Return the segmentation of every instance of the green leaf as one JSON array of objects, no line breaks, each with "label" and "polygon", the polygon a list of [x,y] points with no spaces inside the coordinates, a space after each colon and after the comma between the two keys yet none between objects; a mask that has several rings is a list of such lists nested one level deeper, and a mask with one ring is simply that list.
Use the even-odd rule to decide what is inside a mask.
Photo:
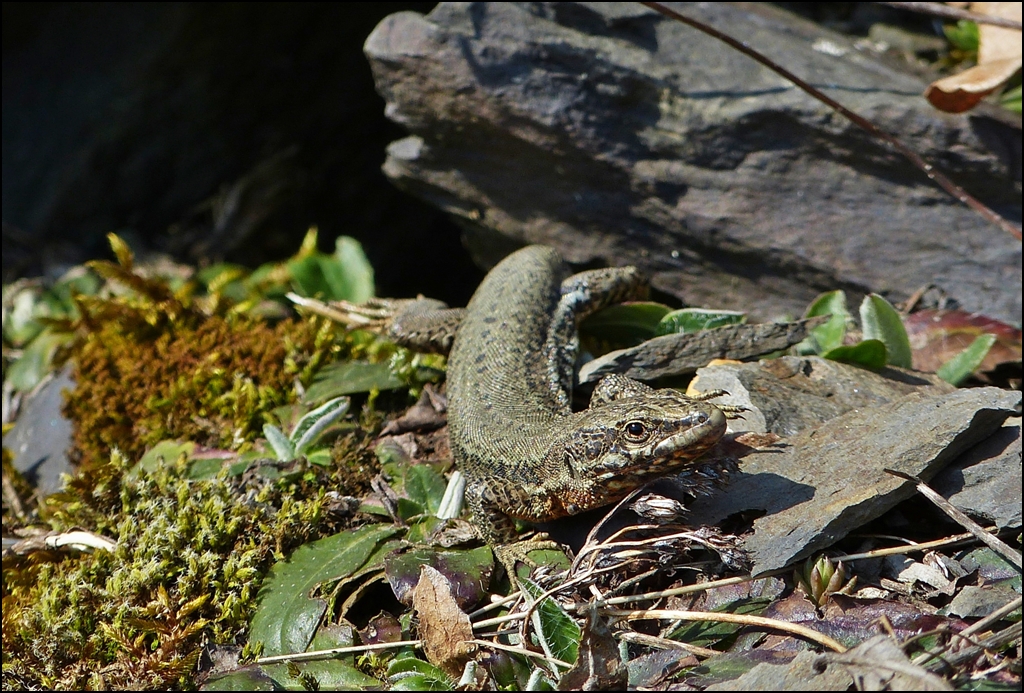
[{"label": "green leaf", "polygon": [[313,255],[293,259],[286,263],[293,282],[296,293],[309,297],[314,297],[324,300],[334,300],[332,288],[324,274],[322,264],[319,257]]},{"label": "green leaf", "polygon": [[1022,85],[1018,84],[1017,86],[1004,92],[1000,97],[1000,103],[1002,107],[1020,115],[1022,111]]},{"label": "green leaf", "polygon": [[305,415],[298,421],[289,438],[293,444],[294,456],[303,455],[306,451],[329,426],[348,411],[350,404],[349,397],[338,397],[332,399]]},{"label": "green leaf", "polygon": [[881,341],[886,347],[889,365],[905,368],[912,368],[912,354],[908,336],[899,314],[893,306],[882,297],[876,294],[868,294],[860,305],[860,315],[864,340],[876,339]]},{"label": "green leaf", "polygon": [[[65,316],[76,316],[77,312],[72,300],[72,295],[96,295],[104,284],[100,277],[83,266],[76,266],[67,271],[47,292],[50,296],[47,301],[51,309],[52,317]],[[50,298],[55,299],[56,305]]]},{"label": "green leaf", "polygon": [[400,530],[392,525],[375,524],[344,532],[301,546],[286,559],[273,566],[258,595],[259,606],[251,622],[250,640],[263,642],[265,656],[295,653],[305,651],[318,627],[327,605],[324,600],[310,598],[309,594],[318,585],[327,581],[351,576],[364,567],[383,561],[384,555],[397,547],[397,541],[387,541]]},{"label": "green leaf", "polygon": [[841,290],[822,293],[810,305],[803,317],[807,318],[830,315],[830,319],[824,324],[811,330],[811,336],[817,347],[817,353],[827,352],[842,346],[849,314],[847,309],[845,293]]},{"label": "green leaf", "polygon": [[295,449],[290,439],[277,427],[271,424],[264,424],[263,429],[264,435],[273,449],[278,461],[286,462],[295,459]]},{"label": "green leaf", "polygon": [[53,370],[53,357],[59,347],[70,340],[71,335],[55,333],[49,329],[43,329],[25,348],[19,358],[7,367],[5,375],[7,381],[15,390],[23,392],[29,391],[41,382],[43,378]]},{"label": "green leaf", "polygon": [[349,361],[336,363],[321,369],[314,378],[314,382],[306,391],[303,401],[307,403],[313,403],[340,396],[374,390],[391,390],[400,388],[406,385],[399,377],[392,373],[386,364],[374,364],[362,362]]},{"label": "green leaf", "polygon": [[336,240],[335,253],[325,264],[324,273],[334,292],[336,300],[347,300],[358,304],[374,297],[374,272],[359,242],[351,237],[339,236]]},{"label": "green leaf", "polygon": [[957,387],[965,380],[981,365],[991,348],[997,340],[997,336],[990,334],[984,334],[978,336],[969,346],[944,364],[937,370],[937,376]]},{"label": "green leaf", "polygon": [[975,22],[961,19],[954,25],[950,24],[943,27],[944,32],[947,38],[956,49],[966,52],[977,52],[979,45],[979,36],[978,27]]},{"label": "green leaf", "polygon": [[631,302],[608,307],[587,318],[581,327],[581,332],[588,337],[617,346],[634,346],[655,336],[659,322],[671,309],[667,306],[654,302]]},{"label": "green leaf", "polygon": [[664,316],[656,327],[656,335],[664,335],[678,333],[687,334],[729,325],[742,324],[746,322],[746,314],[742,312],[721,310],[708,310],[692,308],[686,308],[670,312]]},{"label": "green leaf", "polygon": [[[532,619],[536,634],[545,653],[549,656],[571,664],[576,662],[582,632],[576,622],[550,597],[546,597],[533,612]],[[535,600],[544,592],[539,586],[527,579],[520,578],[519,582],[525,593]]]},{"label": "green leaf", "polygon": [[131,469],[126,475],[130,478],[137,477],[140,471],[145,471],[149,473],[156,471],[161,464],[174,463],[183,453],[187,458],[195,451],[196,443],[189,441],[182,442],[175,440],[165,440],[157,443],[145,453],[142,457]]},{"label": "green leaf", "polygon": [[408,467],[405,478],[405,491],[410,498],[421,506],[428,512],[432,514],[436,513],[439,507],[447,485],[443,476],[427,464],[415,464]]},{"label": "green leaf", "polygon": [[444,550],[430,546],[420,546],[405,552],[394,552],[385,559],[385,574],[393,592],[400,601],[408,605],[412,603],[412,593],[420,578],[421,566],[428,565],[436,569],[451,582],[454,597],[462,609],[469,610],[487,596],[488,585],[494,568],[494,561],[491,549],[485,546],[469,550]]},{"label": "green leaf", "polygon": [[[319,684],[321,690],[379,690],[381,683],[378,679],[365,674],[349,664],[331,660],[319,660],[307,662],[300,662],[295,664],[300,674],[308,674],[314,676]],[[273,664],[260,667],[284,690],[306,691],[299,678],[291,675],[288,669],[288,664]]]},{"label": "green leaf", "polygon": [[46,305],[42,304],[41,297],[31,288],[23,288],[14,293],[5,286],[3,300],[5,305],[10,305],[10,310],[4,313],[2,326],[3,336],[7,343],[19,347],[29,342],[42,331],[43,325],[36,319],[45,312]]},{"label": "green leaf", "polygon": [[887,352],[886,347],[881,341],[874,339],[862,341],[855,345],[840,346],[823,353],[822,357],[831,360],[849,364],[877,371],[883,368],[887,361]]},{"label": "green leaf", "polygon": [[279,685],[261,667],[253,665],[209,678],[199,690],[206,691],[271,691],[280,690]]},{"label": "green leaf", "polygon": [[388,668],[388,677],[392,690],[419,691],[446,691],[454,689],[455,682],[437,666],[412,656],[397,659],[392,661]]}]

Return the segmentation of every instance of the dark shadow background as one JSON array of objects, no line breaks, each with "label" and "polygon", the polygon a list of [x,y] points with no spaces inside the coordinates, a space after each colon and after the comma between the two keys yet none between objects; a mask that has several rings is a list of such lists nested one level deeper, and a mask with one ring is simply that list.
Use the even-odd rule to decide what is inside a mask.
[{"label": "dark shadow background", "polygon": [[292,255],[309,225],[319,225],[321,248],[330,251],[335,237],[344,233],[361,240],[375,268],[380,296],[406,296],[421,292],[462,306],[482,276],[461,245],[458,229],[440,212],[394,189],[380,171],[386,145],[406,133],[386,120],[361,48],[366,36],[385,15],[402,10],[429,11],[434,3],[260,4],[3,4],[2,212],[4,282],[26,275],[58,275],[71,264],[110,254],[104,234],[116,230],[139,252],[168,252],[181,261],[203,263],[224,259],[251,265]]}]

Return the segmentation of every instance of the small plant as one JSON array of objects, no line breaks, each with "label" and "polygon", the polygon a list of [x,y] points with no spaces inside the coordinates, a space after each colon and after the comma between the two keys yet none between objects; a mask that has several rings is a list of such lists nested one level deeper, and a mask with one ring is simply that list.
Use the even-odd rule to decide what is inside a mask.
[{"label": "small plant", "polygon": [[856,585],[856,576],[847,581],[844,567],[841,561],[834,565],[827,555],[822,555],[816,560],[809,558],[802,568],[794,570],[794,580],[797,590],[803,593],[813,603],[819,608],[823,606],[831,594],[850,594]]},{"label": "small plant", "polygon": [[[805,313],[805,317],[830,316],[827,322],[811,331],[811,335],[798,346],[798,352],[806,354],[817,354],[824,358],[876,370],[888,365],[903,368],[913,368],[913,353],[908,335],[899,313],[887,300],[876,294],[870,294],[864,298],[859,309],[862,339],[851,344],[847,343],[853,320],[847,309],[845,292],[838,290],[822,294],[813,301]],[[977,369],[996,340],[992,334],[981,334],[963,351],[945,363],[937,372],[939,377],[954,385],[959,385]]]},{"label": "small plant", "polygon": [[264,424],[263,431],[276,456],[279,461],[287,462],[306,455],[311,461],[326,462],[330,461],[330,451],[324,448],[313,450],[314,446],[328,427],[348,411],[350,404],[349,397],[336,397],[303,416],[296,424],[290,434],[286,436],[280,428],[271,424]]}]

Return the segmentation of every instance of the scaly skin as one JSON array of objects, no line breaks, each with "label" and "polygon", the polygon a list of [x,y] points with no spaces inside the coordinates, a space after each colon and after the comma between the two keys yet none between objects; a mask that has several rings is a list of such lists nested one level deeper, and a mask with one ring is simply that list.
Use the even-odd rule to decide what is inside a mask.
[{"label": "scaly skin", "polygon": [[570,409],[572,374],[578,348],[577,324],[583,317],[610,304],[643,297],[647,287],[635,267],[588,271],[571,276],[555,250],[533,245],[508,256],[487,275],[469,303],[456,332],[448,366],[449,434],[455,461],[467,478],[467,499],[479,532],[514,576],[514,562],[545,542],[515,542],[514,520],[547,521],[615,502],[652,478],[685,470],[725,433],[727,419],[720,408],[669,389],[655,390],[623,376],[609,376],[598,385],[589,408],[575,414]]}]

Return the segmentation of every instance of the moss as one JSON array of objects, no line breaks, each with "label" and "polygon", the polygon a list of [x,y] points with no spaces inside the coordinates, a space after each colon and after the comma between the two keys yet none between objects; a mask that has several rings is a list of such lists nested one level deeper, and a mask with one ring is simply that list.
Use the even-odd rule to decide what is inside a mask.
[{"label": "moss", "polygon": [[126,474],[127,459],[116,453],[105,467],[111,474],[98,484],[104,492],[86,494],[83,483],[54,500],[64,507],[55,526],[81,524],[75,520],[105,517],[99,532],[117,540],[116,550],[41,562],[39,554],[4,566],[3,639],[5,688],[24,686],[51,688],[158,688],[190,686],[203,645],[240,643],[261,581],[273,561],[303,542],[338,530],[326,492],[333,481],[318,468],[311,468],[297,480],[262,481],[221,478],[209,481],[188,481],[185,458],[150,473]]},{"label": "moss", "polygon": [[273,409],[296,400],[296,382],[306,381],[326,357],[332,342],[331,330],[316,320],[282,322],[274,327],[242,317],[229,319],[213,316],[197,321],[166,322],[162,329],[126,330],[117,322],[104,322],[84,337],[73,350],[77,388],[67,396],[65,412],[75,425],[74,443],[84,469],[108,457],[115,446],[131,459],[137,459],[149,446],[168,438],[187,439],[209,447],[239,450],[259,436]]},{"label": "moss", "polygon": [[[202,651],[210,645],[242,645],[260,584],[272,564],[301,544],[342,530],[352,522],[348,506],[338,495],[361,495],[379,467],[369,445],[382,417],[369,400],[358,427],[333,442],[329,467],[298,461],[279,466],[271,479],[254,467],[239,476],[189,481],[184,457],[147,472],[135,466],[147,447],[166,439],[189,440],[208,447],[246,451],[276,414],[296,406],[301,392],[324,363],[341,357],[384,361],[399,353],[395,346],[367,335],[349,334],[337,341],[335,326],[319,318],[266,323],[216,293],[193,300],[190,284],[145,276],[134,268],[128,247],[112,239],[119,263],[89,263],[98,274],[111,281],[98,295],[75,297],[79,317],[62,325],[75,335],[64,357],[72,361],[77,388],[66,396],[65,410],[74,425],[73,456],[79,465],[62,492],[48,497],[38,510],[50,531],[87,530],[117,541],[116,551],[81,554],[42,551],[4,558],[3,603],[3,688],[106,688],[159,689],[192,687]],[[4,509],[5,531],[29,521]],[[409,361],[409,380],[418,374]]]}]

